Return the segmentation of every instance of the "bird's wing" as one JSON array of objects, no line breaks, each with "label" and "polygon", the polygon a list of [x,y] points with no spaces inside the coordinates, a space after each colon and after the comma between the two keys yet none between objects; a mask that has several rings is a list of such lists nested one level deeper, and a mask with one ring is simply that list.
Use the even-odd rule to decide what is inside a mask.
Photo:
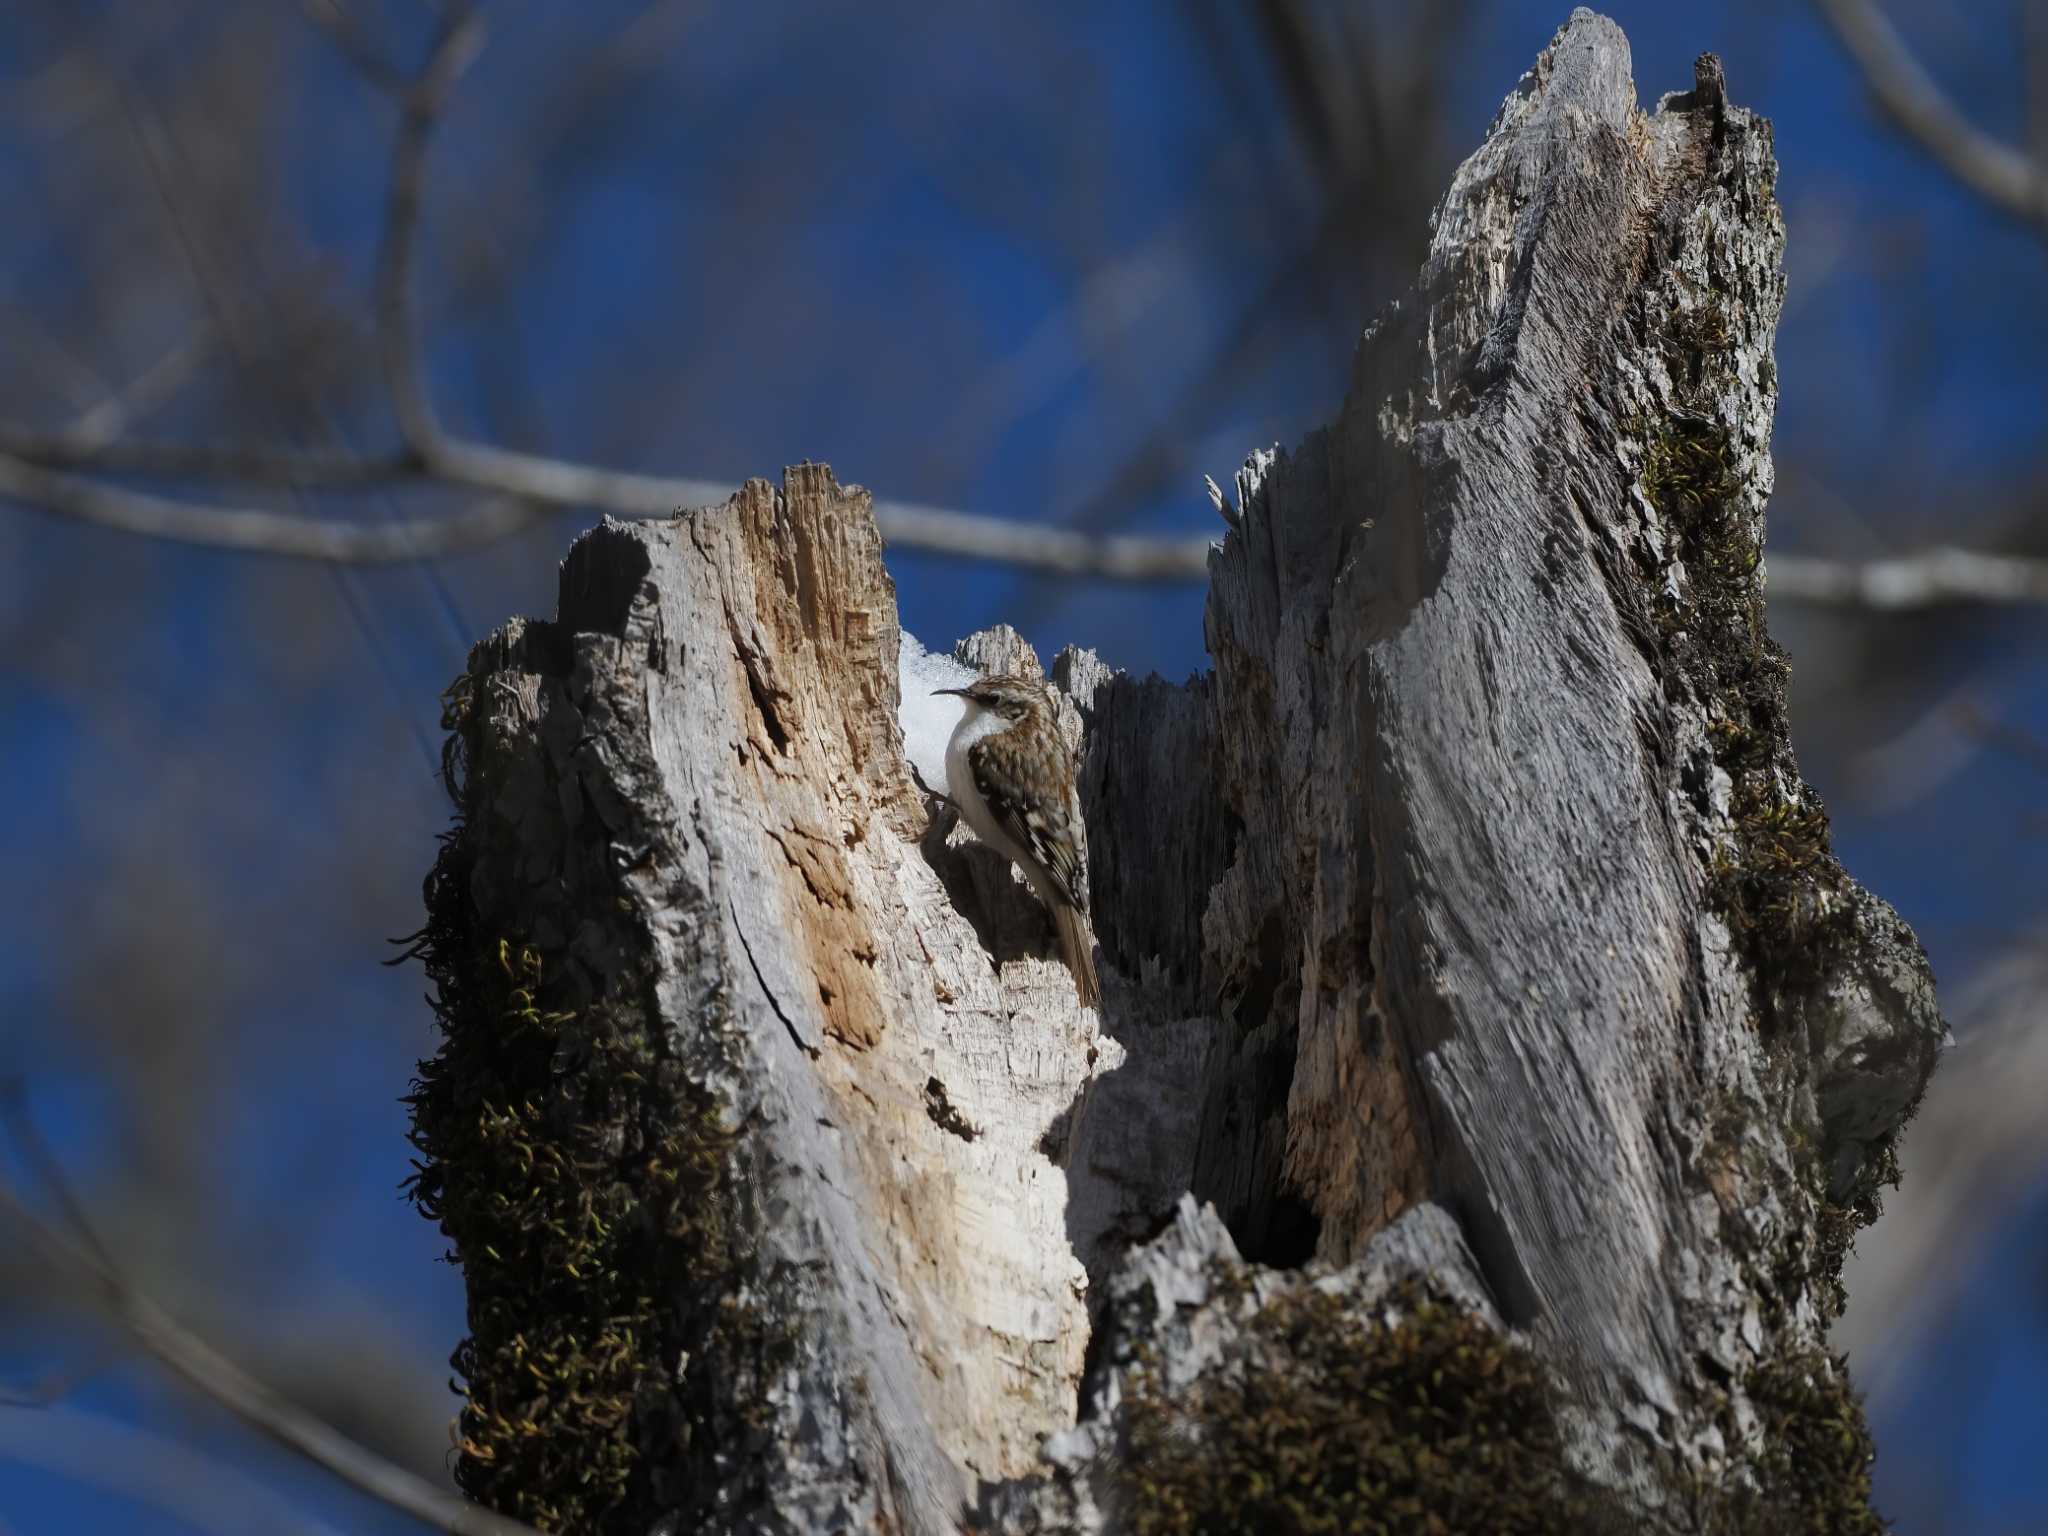
[{"label": "bird's wing", "polygon": [[1029,806],[1006,792],[1003,786],[1034,782],[1059,782],[1028,760],[1029,747],[1013,742],[1014,732],[1001,732],[973,745],[966,755],[976,786],[996,825],[1019,846],[1030,851],[1068,904],[1086,913],[1085,882],[1081,877],[1076,830],[1071,823],[1074,808],[1064,798],[1051,806]]}]

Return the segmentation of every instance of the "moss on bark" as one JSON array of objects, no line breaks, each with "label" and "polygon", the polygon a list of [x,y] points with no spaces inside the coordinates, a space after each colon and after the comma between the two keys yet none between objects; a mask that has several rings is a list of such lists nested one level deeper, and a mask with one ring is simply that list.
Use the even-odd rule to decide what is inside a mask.
[{"label": "moss on bark", "polygon": [[1338,1533],[1475,1532],[1545,1536],[1624,1529],[1603,1515],[1604,1498],[1569,1475],[1546,1376],[1534,1357],[1513,1339],[1411,1280],[1398,1286],[1363,1316],[1341,1295],[1310,1288],[1273,1299],[1251,1320],[1246,1348],[1173,1400],[1143,1355],[1130,1373],[1124,1492],[1133,1536],[1334,1536]]},{"label": "moss on bark", "polygon": [[752,1431],[695,1410],[708,1380],[761,1369],[775,1355],[773,1334],[739,1301],[746,1270],[726,1219],[734,1138],[715,1097],[691,1081],[672,1054],[652,996],[651,963],[622,891],[607,905],[620,915],[610,945],[629,960],[607,973],[523,940],[522,933],[570,931],[534,898],[505,896],[475,879],[479,842],[494,834],[489,790],[501,765],[470,711],[471,675],[450,690],[448,781],[459,811],[426,885],[427,923],[412,943],[430,978],[442,1045],[421,1067],[409,1101],[419,1162],[408,1188],[419,1210],[446,1233],[467,1285],[469,1334],[450,1358],[466,1400],[455,1429],[457,1483],[471,1498],[550,1532],[642,1531],[697,1493],[744,1499],[746,1478],[710,1466]]}]

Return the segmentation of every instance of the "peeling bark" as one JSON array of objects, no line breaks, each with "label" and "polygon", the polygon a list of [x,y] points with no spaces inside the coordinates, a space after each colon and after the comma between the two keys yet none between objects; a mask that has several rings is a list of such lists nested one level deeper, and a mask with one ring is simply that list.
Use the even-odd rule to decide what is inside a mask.
[{"label": "peeling bark", "polygon": [[[1211,559],[1207,675],[1178,688],[1066,651],[1050,667],[1079,753],[1105,1008],[1079,1011],[1042,911],[1011,870],[920,800],[899,748],[896,611],[867,497],[812,465],[665,524],[600,527],[571,551],[553,624],[516,623],[479,648],[451,697],[462,820],[431,883],[427,951],[450,1040],[417,1095],[423,1202],[451,1233],[472,1285],[465,1487],[560,1530],[1230,1530],[1206,1473],[1253,1455],[1304,1403],[1375,1448],[1391,1527],[1431,1497],[1507,1529],[1873,1530],[1855,1404],[1824,1350],[1843,1246],[1874,1200],[1945,1034],[1921,950],[1891,910],[1843,874],[1785,737],[1783,660],[1765,629],[1760,572],[1782,239],[1768,124],[1730,103],[1711,55],[1689,91],[1639,111],[1620,30],[1580,10],[1518,86],[1444,198],[1418,285],[1363,338],[1343,411],[1291,453],[1257,453],[1239,475],[1233,530]],[[565,1294],[548,1276],[563,1263],[608,1277],[632,1323],[564,1333],[562,1385],[506,1382]],[[1345,1361],[1431,1362],[1416,1390],[1450,1394],[1416,1419],[1357,1404]],[[962,642],[976,666],[1039,668],[1010,631]],[[1335,1445],[1298,1491],[1360,1508]],[[1511,1510],[1468,1474],[1478,1452],[1520,1469]],[[491,1188],[539,1165],[565,1170],[529,1199]],[[1499,1423],[1503,1382],[1538,1391],[1542,1408]],[[516,1137],[482,1134],[516,1087]]]}]

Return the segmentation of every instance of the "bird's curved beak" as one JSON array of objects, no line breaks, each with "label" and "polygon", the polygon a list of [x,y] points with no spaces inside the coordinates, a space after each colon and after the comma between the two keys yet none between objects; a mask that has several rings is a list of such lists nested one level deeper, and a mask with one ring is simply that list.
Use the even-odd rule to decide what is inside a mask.
[{"label": "bird's curved beak", "polygon": [[952,695],[971,699],[972,695],[971,690],[963,688],[944,688],[932,691],[932,696]]}]

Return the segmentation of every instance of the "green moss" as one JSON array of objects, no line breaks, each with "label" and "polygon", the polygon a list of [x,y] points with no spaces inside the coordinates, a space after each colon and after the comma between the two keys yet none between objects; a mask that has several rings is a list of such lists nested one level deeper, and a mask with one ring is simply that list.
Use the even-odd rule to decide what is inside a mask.
[{"label": "green moss", "polygon": [[1736,337],[1730,313],[1722,302],[1712,297],[1689,308],[1672,308],[1663,327],[1666,356],[1677,355],[1694,369],[1702,369],[1712,359],[1732,351]]},{"label": "green moss", "polygon": [[1842,1362],[1813,1350],[1780,1356],[1749,1373],[1743,1385],[1760,1419],[1760,1450],[1753,1466],[1758,1485],[1728,1498],[1722,1527],[1737,1536],[1883,1536],[1891,1527],[1871,1508],[1871,1467],[1875,1452],[1860,1403],[1851,1391]]},{"label": "green moss", "polygon": [[1124,1483],[1136,1536],[1309,1536],[1313,1533],[1402,1532],[1577,1533],[1605,1529],[1595,1494],[1567,1481],[1562,1443],[1544,1373],[1526,1349],[1412,1282],[1394,1293],[1372,1319],[1359,1319],[1341,1298],[1310,1289],[1270,1302],[1252,1322],[1250,1348],[1173,1401],[1143,1360],[1131,1373]]},{"label": "green moss", "polygon": [[1731,845],[1717,854],[1708,872],[1707,897],[1747,957],[1756,986],[1756,1016],[1768,1030],[1776,1023],[1779,997],[1806,987],[1825,967],[1849,920],[1841,895],[1848,880],[1831,851],[1826,810],[1791,762],[1786,702],[1790,665],[1766,627],[1758,539],[1737,500],[1739,483],[1730,467],[1731,445],[1724,427],[1688,417],[1674,417],[1648,433],[1642,476],[1645,493],[1662,516],[1684,582],[1657,597],[1668,693],[1694,696],[1705,709],[1715,762],[1730,780]]},{"label": "green moss", "polygon": [[456,1430],[456,1481],[471,1498],[548,1531],[645,1530],[660,1511],[688,1503],[688,1470],[703,1467],[747,1427],[712,1424],[708,1382],[758,1369],[774,1343],[753,1314],[734,1303],[744,1272],[724,1222],[732,1140],[713,1097],[690,1084],[645,1020],[652,1016],[644,960],[608,982],[499,931],[528,913],[479,910],[469,762],[478,749],[463,688],[451,692],[446,774],[460,811],[426,886],[428,920],[409,952],[424,960],[443,1041],[409,1095],[418,1162],[408,1188],[418,1208],[448,1236],[467,1283],[469,1335],[451,1357],[466,1399]]},{"label": "green moss", "polygon": [[[1799,772],[1791,750],[1786,700],[1791,668],[1766,627],[1760,475],[1768,476],[1766,446],[1744,400],[1767,406],[1779,380],[1767,334],[1779,282],[1738,233],[1758,231],[1752,197],[1770,198],[1775,169],[1764,140],[1760,188],[1729,181],[1735,238],[1667,223],[1668,247],[1653,246],[1641,298],[1621,320],[1623,355],[1660,358],[1663,376],[1622,385],[1619,430],[1657,524],[1637,545],[1652,623],[1634,627],[1671,703],[1705,725],[1706,753],[1681,737],[1672,770],[1716,837],[1701,888],[1705,905],[1724,921],[1750,987],[1747,1014],[1762,1047],[1736,1098],[1708,1108],[1704,1136],[1692,1155],[1692,1178],[1717,1199],[1725,1239],[1764,1325],[1763,1363],[1708,1390],[1735,1467],[1724,1482],[1706,1483],[1688,1458],[1652,1459],[1690,1518],[1683,1527],[1724,1536],[1868,1536],[1885,1528],[1869,1507],[1869,1437],[1842,1370],[1811,1348],[1817,1307],[1824,1322],[1841,1309],[1841,1264],[1856,1229],[1875,1214],[1874,1188],[1830,1202],[1825,1133],[1817,1118],[1808,1000],[1856,940],[1852,885],[1831,851],[1826,809]],[[1780,1117],[1786,1155],[1745,1130],[1756,1115]],[[1637,593],[1620,594],[1633,617]]]},{"label": "green moss", "polygon": [[[1737,488],[1728,460],[1730,444],[1727,432],[1715,422],[1673,415],[1646,444],[1643,474],[1646,495],[1668,517],[1695,517],[1718,510]],[[1752,549],[1749,569],[1755,569]]]},{"label": "green moss", "polygon": [[[1759,545],[1728,467],[1732,451],[1725,429],[1677,416],[1661,425],[1631,423],[1645,433],[1643,487],[1665,524],[1668,551],[1682,569],[1682,581],[1665,581],[1657,600],[1665,687],[1670,697],[1694,699],[1704,711],[1714,763],[1729,779],[1728,837],[1707,868],[1704,898],[1727,926],[1751,980],[1751,1016],[1767,1042],[1788,1050],[1796,1083],[1804,1084],[1806,1070],[1787,1022],[1792,1005],[1823,980],[1853,929],[1847,876],[1831,850],[1828,817],[1817,795],[1800,776],[1791,754],[1786,700],[1790,666],[1766,627]],[[1781,1192],[1789,1210],[1812,1214],[1783,1235],[1775,1254],[1757,1256],[1758,1293],[1773,1327],[1783,1318],[1782,1304],[1807,1292],[1830,1319],[1842,1306],[1841,1266],[1857,1229],[1876,1217],[1878,1170],[1844,1203],[1827,1201],[1817,1137],[1789,1127],[1801,1183]],[[1788,1088],[1782,1100],[1793,1114],[1801,1094]]]},{"label": "green moss", "polygon": [[[1631,421],[1627,429],[1644,444],[1641,485],[1666,528],[1667,566],[1654,572],[1665,690],[1704,709],[1714,764],[1729,778],[1729,838],[1708,869],[1704,896],[1727,925],[1752,981],[1752,1016],[1768,1042],[1790,1048],[1786,1006],[1826,976],[1849,933],[1848,878],[1831,851],[1827,813],[1791,758],[1786,702],[1790,665],[1766,626],[1760,544],[1726,427],[1686,412],[1712,409],[1713,394],[1726,386],[1730,338],[1710,309],[1667,321],[1659,336],[1684,408],[1657,422]],[[1887,1528],[1869,1506],[1871,1440],[1841,1364],[1808,1349],[1792,1349],[1748,1373],[1741,1386],[1761,1421],[1747,1474],[1721,1489],[1701,1490],[1703,1528],[1746,1536],[1874,1536]],[[1874,1218],[1887,1158],[1874,1159],[1862,1187],[1843,1204],[1828,1201],[1817,1136],[1796,1123],[1787,1129],[1797,1174],[1777,1191],[1791,1219],[1765,1251],[1743,1259],[1765,1323],[1774,1335],[1791,1326],[1796,1299],[1809,1296],[1829,1320],[1843,1305],[1841,1269],[1856,1230]],[[1808,1069],[1794,1049],[1777,1056],[1786,1074],[1780,1099],[1795,1116]],[[1775,368],[1766,357],[1758,374],[1766,390],[1775,386]],[[1740,1135],[1732,1128],[1714,1133],[1734,1154]]]}]

